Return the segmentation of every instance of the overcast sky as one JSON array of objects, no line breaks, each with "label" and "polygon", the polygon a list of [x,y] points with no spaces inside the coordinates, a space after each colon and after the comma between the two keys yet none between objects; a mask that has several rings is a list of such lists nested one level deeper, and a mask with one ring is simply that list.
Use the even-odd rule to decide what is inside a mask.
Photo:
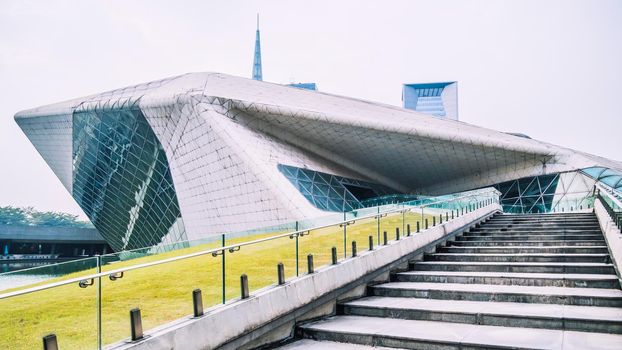
[{"label": "overcast sky", "polygon": [[20,110],[103,91],[194,71],[214,71],[247,77],[251,76],[256,12],[260,13],[264,80],[282,83],[294,81],[315,82],[322,91],[401,106],[401,84],[408,82],[459,81],[459,116],[462,121],[503,131],[520,132],[538,139],[619,160],[622,147],[620,104],[622,100],[622,0],[549,1],[462,1],[333,1],[48,1],[0,0],[0,205],[32,206],[41,210],[64,211],[85,216],[15,123],[12,116]]}]

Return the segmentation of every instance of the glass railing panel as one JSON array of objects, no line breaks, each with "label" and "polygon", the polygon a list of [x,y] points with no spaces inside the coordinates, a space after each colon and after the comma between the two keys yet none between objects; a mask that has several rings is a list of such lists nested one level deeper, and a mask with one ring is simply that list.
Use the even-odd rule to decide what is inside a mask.
[{"label": "glass railing panel", "polygon": [[352,242],[356,241],[357,252],[361,252],[369,250],[369,236],[371,236],[373,240],[373,245],[374,247],[378,245],[378,221],[373,215],[372,217],[360,218],[355,218],[349,219],[346,234],[347,255],[352,257]]},{"label": "glass railing panel", "polygon": [[[45,265],[19,269],[19,270],[0,273],[0,294],[9,289],[13,290],[26,288],[46,283],[57,282],[68,278],[72,278],[82,274],[86,274],[93,273],[97,263],[97,259],[93,257],[50,264]],[[20,268],[19,264],[24,264],[21,267],[32,265],[37,263],[21,262],[17,261],[11,261],[5,265],[7,271],[10,263],[12,268]]]},{"label": "glass railing panel", "polygon": [[54,288],[8,298],[0,300],[0,349],[23,350],[42,349],[42,337],[52,333],[56,335],[58,345],[60,349],[97,349],[97,281],[93,280],[93,285],[80,289],[78,282]]},{"label": "glass railing panel", "polygon": [[387,241],[392,241],[396,239],[396,229],[399,229],[400,237],[401,238],[403,230],[403,217],[402,213],[398,211],[399,212],[381,213],[380,219],[380,241],[382,245],[384,242],[384,232],[387,232]]},{"label": "glass railing panel", "polygon": [[350,248],[343,245],[347,242],[344,238],[344,229],[343,225],[334,225],[324,228],[309,230],[308,234],[299,238],[299,249],[300,275],[307,273],[307,256],[312,253],[314,261],[314,266],[316,269],[322,266],[327,265],[332,263],[331,250],[334,246],[337,250],[337,258],[340,260],[345,257]]},{"label": "glass railing panel", "polygon": [[[249,291],[251,293],[258,290],[278,283],[277,264],[283,263],[285,280],[296,276],[296,235],[285,235],[285,236],[251,244],[225,251],[225,262],[226,300],[236,299],[241,297],[241,283],[240,278],[243,273],[247,276]],[[229,246],[233,242],[227,241],[226,245]],[[238,244],[242,242],[236,242],[232,244]]]},{"label": "glass railing panel", "polygon": [[194,289],[201,289],[204,308],[222,303],[222,255],[205,254],[193,257],[127,271],[113,280],[107,277],[102,277],[102,325],[103,341],[105,345],[117,342],[130,337],[130,330],[129,311],[135,308],[139,308],[141,313],[143,330],[147,331],[153,328],[180,318],[191,315],[193,310],[192,293]]}]

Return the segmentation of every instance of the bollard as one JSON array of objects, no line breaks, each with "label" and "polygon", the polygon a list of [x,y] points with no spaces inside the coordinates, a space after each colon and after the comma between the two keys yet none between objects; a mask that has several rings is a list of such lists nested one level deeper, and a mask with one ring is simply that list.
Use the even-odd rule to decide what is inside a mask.
[{"label": "bollard", "polygon": [[43,349],[46,350],[58,350],[58,347],[57,338],[55,334],[50,334],[43,337]]},{"label": "bollard", "polygon": [[425,218],[425,229],[427,230],[429,226],[428,223],[428,218]]},{"label": "bollard", "polygon": [[407,224],[407,228],[406,226],[407,232],[407,236],[410,236],[411,235],[411,231],[410,224]]},{"label": "bollard", "polygon": [[194,289],[192,293],[193,305],[193,314],[195,318],[202,316],[204,313],[202,301],[202,296],[201,289]]},{"label": "bollard", "polygon": [[464,215],[464,208],[465,207],[461,208],[461,215]]},{"label": "bollard", "polygon": [[246,274],[242,274],[240,278],[241,286],[241,299],[245,299],[249,298],[249,291],[248,282],[248,278]]},{"label": "bollard", "polygon": [[281,262],[277,264],[277,269],[278,285],[282,285],[285,284],[285,279],[284,266],[282,262]]},{"label": "bollard", "polygon": [[310,274],[314,273],[313,256],[312,254],[308,254],[307,258],[308,270],[308,274]]},{"label": "bollard", "polygon": [[[449,221],[449,214],[447,211],[445,214],[445,221]],[[453,211],[452,212],[453,214]]]},{"label": "bollard", "polygon": [[432,218],[432,225],[433,227],[436,226],[436,218],[434,215]]},{"label": "bollard", "polygon": [[373,236],[370,235],[369,238],[369,250],[372,251],[373,249]]},{"label": "bollard", "polygon": [[418,220],[416,223],[416,232],[419,233],[420,231],[420,223]]},{"label": "bollard", "polygon": [[384,231],[383,234],[383,241],[384,245],[387,245],[388,244],[388,240],[387,231]]},{"label": "bollard", "polygon": [[142,326],[141,313],[139,308],[135,308],[131,310],[130,311],[130,315],[131,337],[131,341],[135,341],[139,340],[143,338],[143,331]]},{"label": "bollard", "polygon": [[336,247],[332,247],[331,250],[331,257],[332,265],[336,265],[338,262],[337,253],[337,249]]},{"label": "bollard", "polygon": [[356,241],[352,241],[352,257],[356,257],[357,255],[357,248]]},{"label": "bollard", "polygon": [[451,218],[453,221],[454,217],[454,211],[452,208],[451,214]]},{"label": "bollard", "polygon": [[396,240],[400,240],[400,233],[399,228],[396,228]]},{"label": "bollard", "polygon": [[443,222],[443,217],[442,213],[440,214],[439,215],[439,224],[442,224]]}]

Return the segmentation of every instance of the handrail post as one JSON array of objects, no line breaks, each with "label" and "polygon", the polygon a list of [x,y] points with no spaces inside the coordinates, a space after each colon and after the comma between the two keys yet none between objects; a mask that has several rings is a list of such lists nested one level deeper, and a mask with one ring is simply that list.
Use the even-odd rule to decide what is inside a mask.
[{"label": "handrail post", "polygon": [[387,231],[384,231],[383,234],[383,241],[384,245],[387,245],[388,243]]},{"label": "handrail post", "polygon": [[396,227],[396,240],[400,240],[400,231],[398,227]]},{"label": "handrail post", "polygon": [[420,223],[418,220],[416,223],[416,232],[419,233],[420,231]]},{"label": "handrail post", "polygon": [[369,250],[372,251],[374,247],[373,246],[373,236],[371,235],[369,235]]},{"label": "handrail post", "polygon": [[[97,292],[97,348],[100,350],[102,349],[102,281],[101,277],[98,277]],[[97,270],[96,268],[97,273],[101,273],[102,261],[102,257],[98,253],[97,258]]]},{"label": "handrail post", "polygon": [[[221,270],[222,278],[222,304],[225,304],[226,300],[226,273],[225,256],[225,252],[223,248],[222,255],[222,272]],[[225,247],[226,240],[225,238],[225,234],[223,233],[221,237],[221,241],[222,247]]]},{"label": "handrail post", "polygon": [[[296,234],[295,237],[295,242],[296,260],[296,276],[299,276],[299,234]],[[295,228],[297,233],[299,229],[299,224],[297,220],[295,223]]]},{"label": "handrail post", "polygon": [[436,226],[436,216],[433,216],[432,219],[433,219],[432,221],[432,225],[433,227]]},{"label": "handrail post", "polygon": [[428,223],[428,218],[425,218],[425,229],[427,230],[429,226]]},{"label": "handrail post", "polygon": [[406,226],[407,232],[407,236],[410,236],[411,234],[411,229],[410,224],[407,224],[407,228]]},{"label": "handrail post", "polygon": [[337,249],[336,247],[332,247],[331,250],[331,256],[332,264],[335,265],[336,265],[338,261],[337,254]]},{"label": "handrail post", "polygon": [[352,241],[352,257],[356,257],[357,255],[357,248],[356,241]]}]

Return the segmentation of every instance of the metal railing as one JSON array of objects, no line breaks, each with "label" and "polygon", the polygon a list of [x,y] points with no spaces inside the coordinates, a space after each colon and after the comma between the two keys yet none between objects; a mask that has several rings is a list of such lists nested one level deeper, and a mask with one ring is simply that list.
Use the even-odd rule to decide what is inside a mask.
[{"label": "metal railing", "polygon": [[[484,189],[425,203],[414,201],[381,208],[367,208],[343,214],[342,220],[260,238],[227,244],[223,240],[221,245],[178,255],[132,265],[104,270],[103,257],[98,255],[95,271],[90,273],[79,273],[62,280],[0,294],[0,328],[4,334],[0,338],[0,348],[9,345],[30,349],[51,331],[56,335],[45,339],[56,342],[56,337],[63,348],[97,348],[129,337],[133,340],[142,337],[142,324],[147,329],[193,314],[202,314],[203,305],[211,306],[246,297],[252,292],[301,275],[301,257],[306,257],[307,273],[313,273],[315,267],[338,263],[338,255],[345,259],[354,257],[363,252],[449,221],[486,205],[498,202],[499,192],[493,189]],[[42,322],[40,314],[32,312],[36,308],[47,316],[61,315]],[[141,324],[140,329],[127,327],[126,315],[129,311],[132,325]],[[145,311],[143,323],[140,309]],[[272,267],[277,267],[277,274],[272,271]],[[28,310],[19,306],[28,304]],[[82,309],[85,304],[93,307]],[[193,303],[189,302],[191,291]],[[14,323],[19,319],[19,327]]]},{"label": "metal railing", "polygon": [[614,189],[608,186],[598,182],[595,186],[596,197],[600,200],[607,212],[618,229],[622,229],[622,200],[618,196]]}]

